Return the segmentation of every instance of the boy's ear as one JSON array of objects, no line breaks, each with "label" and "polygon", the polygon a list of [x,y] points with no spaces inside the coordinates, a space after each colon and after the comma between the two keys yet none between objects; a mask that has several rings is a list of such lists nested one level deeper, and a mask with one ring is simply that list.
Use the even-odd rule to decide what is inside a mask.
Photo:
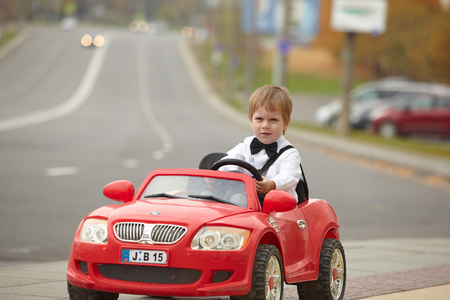
[{"label": "boy's ear", "polygon": [[283,128],[285,132],[287,130],[290,123],[290,119],[287,123],[285,123]]}]

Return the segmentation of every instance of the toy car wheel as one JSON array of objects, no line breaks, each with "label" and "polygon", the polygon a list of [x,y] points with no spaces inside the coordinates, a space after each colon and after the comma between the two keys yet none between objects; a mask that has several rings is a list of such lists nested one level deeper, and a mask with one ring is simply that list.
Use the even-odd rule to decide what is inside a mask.
[{"label": "toy car wheel", "polygon": [[284,274],[281,256],[277,248],[272,245],[259,245],[255,257],[252,278],[252,286],[250,291],[247,295],[241,296],[233,296],[229,298],[232,300],[243,300],[258,299],[281,300],[283,295],[284,279]]},{"label": "toy car wheel", "polygon": [[71,285],[68,281],[67,283],[69,296],[71,300],[117,300],[119,296],[119,294],[92,290],[86,289]]},{"label": "toy car wheel", "polygon": [[381,135],[385,137],[391,138],[396,136],[398,132],[397,126],[394,123],[386,121],[381,124],[379,130]]},{"label": "toy car wheel", "polygon": [[308,282],[298,283],[297,286],[298,294],[300,299],[311,300],[329,299],[336,300],[342,300],[344,296],[346,277],[346,264],[344,250],[340,241],[335,239],[324,239],[321,251],[319,270],[319,276],[317,280]]}]

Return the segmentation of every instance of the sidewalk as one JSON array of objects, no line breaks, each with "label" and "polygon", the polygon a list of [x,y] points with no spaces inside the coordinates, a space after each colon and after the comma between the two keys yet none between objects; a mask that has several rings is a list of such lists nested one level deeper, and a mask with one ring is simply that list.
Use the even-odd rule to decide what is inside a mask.
[{"label": "sidewalk", "polygon": [[[343,241],[347,262],[347,283],[344,300],[358,299],[374,300],[417,299],[438,300],[447,298],[450,291],[450,239],[396,239],[392,240]],[[67,261],[15,266],[0,268],[0,299],[5,300],[34,299],[69,299],[66,288],[66,275]],[[298,299],[297,291],[295,286],[290,285],[285,287],[284,299]],[[119,299],[136,300],[149,298],[145,296],[127,295],[120,295]],[[224,297],[214,299],[224,299]]]}]

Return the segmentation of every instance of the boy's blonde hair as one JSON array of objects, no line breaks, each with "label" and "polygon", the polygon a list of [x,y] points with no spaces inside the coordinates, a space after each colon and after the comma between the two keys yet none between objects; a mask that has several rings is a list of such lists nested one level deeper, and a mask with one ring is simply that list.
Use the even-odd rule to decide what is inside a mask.
[{"label": "boy's blonde hair", "polygon": [[283,118],[284,124],[288,124],[290,121],[292,110],[292,100],[289,91],[285,87],[281,87],[272,85],[265,85],[254,91],[250,97],[248,102],[249,108],[248,116],[251,121],[253,116],[253,115],[258,108],[263,107],[267,110],[271,112],[276,111],[280,112]]}]

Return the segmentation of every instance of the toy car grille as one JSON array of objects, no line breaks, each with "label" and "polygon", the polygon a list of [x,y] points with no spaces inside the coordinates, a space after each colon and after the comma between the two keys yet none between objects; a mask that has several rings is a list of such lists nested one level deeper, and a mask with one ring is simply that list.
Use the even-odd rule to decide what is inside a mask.
[{"label": "toy car grille", "polygon": [[173,225],[156,225],[153,227],[152,234],[152,241],[156,243],[174,243],[180,239],[187,231],[185,227]]},{"label": "toy car grille", "polygon": [[128,241],[132,242],[135,241],[139,241],[142,237],[144,233],[145,225],[144,223],[119,223],[114,226],[114,228],[115,234],[117,238],[123,241]]},{"label": "toy car grille", "polygon": [[132,265],[101,264],[103,265],[97,265],[98,270],[101,275],[107,278],[126,281],[147,283],[166,284],[191,284],[198,280],[201,276],[202,272],[199,270],[163,267]]},{"label": "toy car grille", "polygon": [[171,244],[175,243],[181,239],[187,232],[187,228],[182,226],[166,224],[150,224],[131,222],[125,222],[121,223],[117,223],[114,227],[114,232],[117,238],[122,241],[130,242],[134,242],[164,244]]}]

